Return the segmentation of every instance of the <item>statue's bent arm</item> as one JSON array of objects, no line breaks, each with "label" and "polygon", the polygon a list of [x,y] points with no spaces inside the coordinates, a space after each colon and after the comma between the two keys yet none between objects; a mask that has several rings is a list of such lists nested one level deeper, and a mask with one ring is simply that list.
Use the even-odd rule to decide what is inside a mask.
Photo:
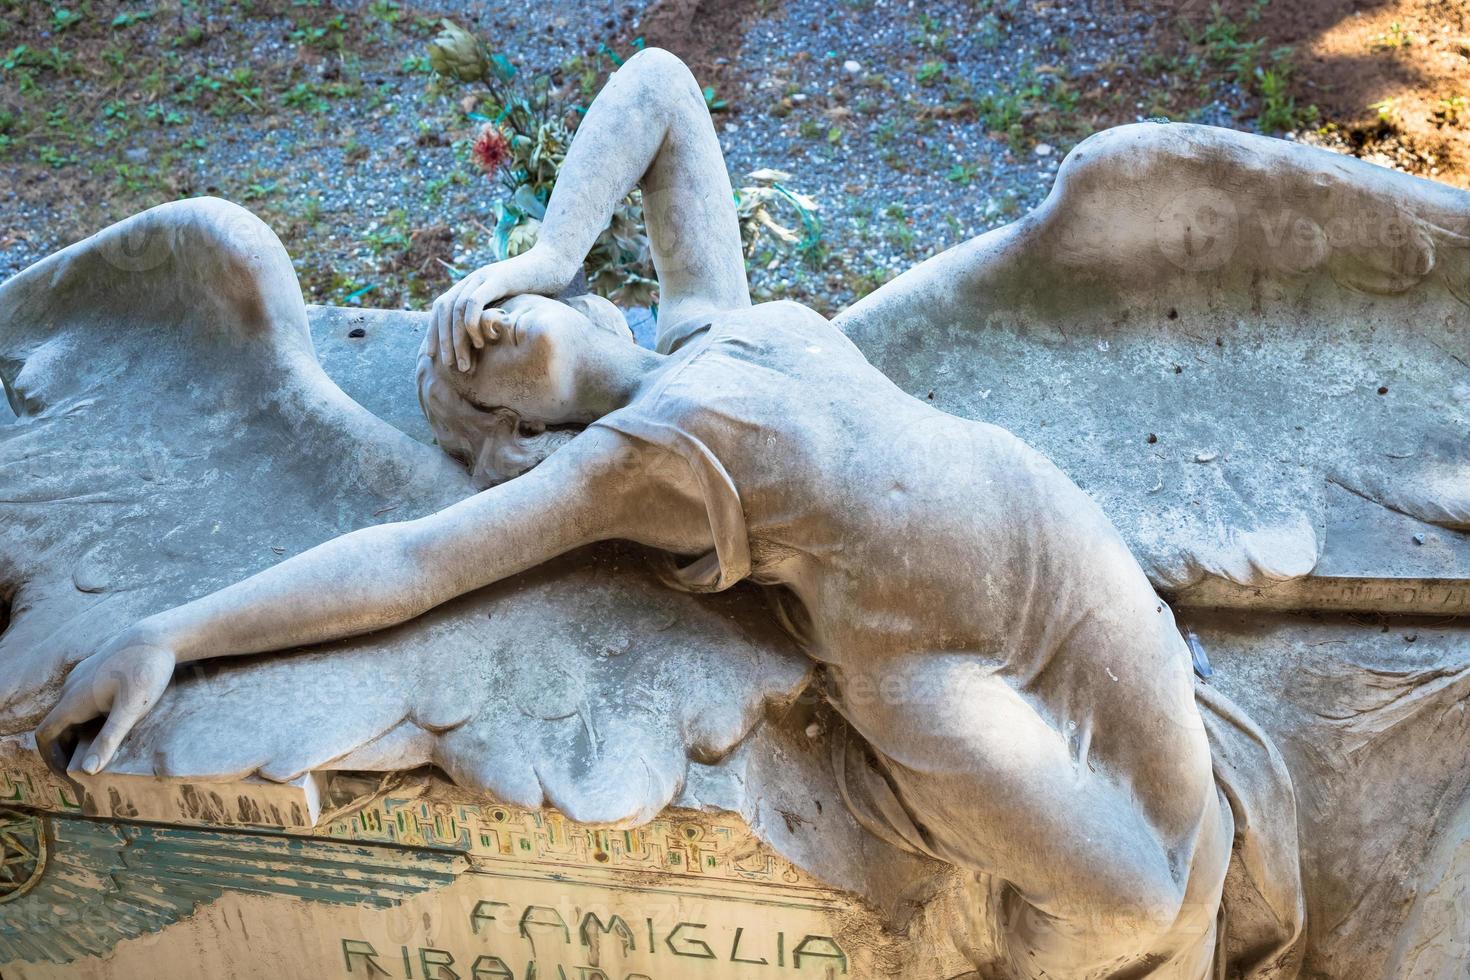
[{"label": "statue's bent arm", "polygon": [[737,217],[725,161],[699,85],[687,67],[671,53],[649,48],[630,59],[597,95],[570,148],[540,233],[549,244],[578,266],[607,225],[618,202],[641,183],[644,215],[660,286],[660,319],[669,323],[751,305]]},{"label": "statue's bent arm", "polygon": [[644,500],[646,487],[628,480],[624,471],[629,448],[623,436],[593,427],[526,474],[418,520],[378,525],[337,537],[225,589],[141,621],[115,637],[71,672],[56,706],[37,729],[37,740],[48,763],[61,770],[67,765],[71,730],[101,716],[107,719],[82,766],[93,773],[106,765],[122,740],[164,692],[175,665],[205,659],[292,649],[370,632],[405,622],[455,597],[536,566],[556,556],[595,541],[619,538],[669,544],[666,531],[641,528],[653,522],[633,499]]},{"label": "statue's bent arm", "polygon": [[646,49],[627,61],[599,92],[568,151],[535,246],[529,252],[473,272],[435,303],[434,324],[426,339],[427,352],[468,369],[471,349],[484,346],[478,320],[483,309],[502,298],[523,293],[558,294],[572,279],[621,200],[641,183],[644,215],[660,289],[660,337],[671,335],[683,323],[751,305],[733,194],[719,142],[697,81],[681,61],[661,49]]}]

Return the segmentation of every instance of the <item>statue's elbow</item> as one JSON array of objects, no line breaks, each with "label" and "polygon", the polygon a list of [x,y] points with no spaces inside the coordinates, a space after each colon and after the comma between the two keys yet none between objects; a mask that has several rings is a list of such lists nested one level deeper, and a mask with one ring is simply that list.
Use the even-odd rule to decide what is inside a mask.
[{"label": "statue's elbow", "polygon": [[700,105],[703,109],[703,94],[698,82],[690,69],[678,56],[667,50],[655,47],[644,49],[627,60],[619,70],[619,74],[627,73],[636,78],[648,104],[673,103],[693,92],[699,96]]}]

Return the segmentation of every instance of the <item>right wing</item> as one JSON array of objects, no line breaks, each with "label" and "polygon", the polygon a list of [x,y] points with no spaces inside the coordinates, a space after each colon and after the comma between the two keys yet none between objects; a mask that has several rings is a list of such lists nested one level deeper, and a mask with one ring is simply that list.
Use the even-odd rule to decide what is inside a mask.
[{"label": "right wing", "polygon": [[[249,212],[218,200],[195,199],[146,211],[38,263],[0,287],[0,374],[17,419],[0,425],[0,596],[11,613],[0,639],[0,736],[27,749],[31,730],[52,704],[69,667],[139,618],[222,587],[340,533],[379,522],[422,516],[474,493],[467,474],[443,453],[389,427],[343,393],[321,370],[291,262],[276,237]],[[259,776],[283,782],[318,768],[406,769],[433,763],[467,786],[529,808],[551,803],[576,820],[599,823],[650,820],[678,794],[691,758],[715,760],[743,738],[769,703],[795,696],[808,666],[749,591],[702,601],[664,589],[637,556],[615,547],[590,548],[458,600],[402,626],[288,656],[241,658],[180,672],[164,699],[125,741],[109,772],[205,781]],[[376,370],[366,381],[412,404],[411,358],[389,377]]]}]

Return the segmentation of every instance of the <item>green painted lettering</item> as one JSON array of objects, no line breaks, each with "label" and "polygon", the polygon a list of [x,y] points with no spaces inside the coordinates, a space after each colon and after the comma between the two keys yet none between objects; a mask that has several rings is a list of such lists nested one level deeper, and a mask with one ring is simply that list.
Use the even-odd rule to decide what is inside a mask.
[{"label": "green painted lettering", "polygon": [[570,930],[558,911],[552,907],[532,906],[527,906],[524,911],[519,922],[520,934],[523,938],[532,938],[529,931],[530,926],[538,926],[559,929],[562,933],[566,944],[571,944]]},{"label": "green painted lettering", "polygon": [[[684,949],[675,946],[675,941],[685,929],[705,929],[706,925],[680,922],[670,933],[664,942],[672,953],[676,955],[696,958],[713,959],[718,958],[708,944],[698,939],[690,938],[683,938]],[[694,948],[698,951],[689,951]]]},{"label": "green painted lettering", "polygon": [[737,927],[734,938],[730,958],[731,962],[737,962],[760,965],[768,965],[768,960],[764,958],[754,959],[743,958],[738,955],[742,936],[744,931],[743,927]]},{"label": "green painted lettering", "polygon": [[808,935],[792,950],[793,967],[800,970],[803,956],[837,960],[840,964],[842,973],[847,974],[847,959],[844,953],[831,937],[812,935]]},{"label": "green painted lettering", "polygon": [[493,955],[485,954],[478,957],[472,965],[471,980],[515,980],[514,973],[502,959]]},{"label": "green painted lettering", "polygon": [[354,972],[354,957],[361,957],[368,976],[390,976],[389,972],[380,965],[376,959],[379,954],[371,944],[365,941],[345,939],[341,940],[347,972]]},{"label": "green painted lettering", "polygon": [[478,935],[481,922],[489,922],[497,920],[492,910],[496,908],[509,908],[506,903],[487,901],[482,900],[477,902],[470,914],[470,919],[473,933]]},{"label": "green painted lettering", "polygon": [[594,946],[588,927],[594,927],[603,934],[616,934],[622,942],[625,953],[634,951],[636,947],[635,937],[631,929],[620,915],[613,914],[606,925],[595,912],[587,912],[580,925],[581,942],[585,946]]},{"label": "green painted lettering", "polygon": [[433,948],[419,947],[419,958],[423,980],[461,980],[460,975],[451,968],[455,961],[453,956],[447,951]]}]

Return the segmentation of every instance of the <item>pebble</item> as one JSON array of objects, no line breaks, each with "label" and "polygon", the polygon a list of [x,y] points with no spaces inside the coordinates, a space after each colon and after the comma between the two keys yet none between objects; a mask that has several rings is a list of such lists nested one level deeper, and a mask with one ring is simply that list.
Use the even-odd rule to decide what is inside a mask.
[{"label": "pebble", "polygon": [[[767,167],[792,173],[786,185],[819,201],[824,244],[835,260],[816,273],[787,258],[772,269],[753,262],[752,286],[815,305],[830,315],[853,301],[856,277],[887,278],[976,233],[1016,220],[1042,200],[1071,142],[1037,145],[1031,153],[993,136],[980,119],[938,118],[918,127],[913,112],[945,99],[945,87],[916,80],[918,62],[943,60],[946,81],[997,94],[1011,91],[1025,66],[1053,62],[1071,78],[1088,74],[1111,57],[1120,43],[1143,44],[1145,24],[1131,15],[1116,16],[1095,0],[1005,22],[999,35],[977,28],[975,0],[885,0],[834,5],[830,0],[788,0],[764,5],[715,64],[737,61],[739,82],[720,92],[739,122],[716,117],[717,131],[741,136],[722,140],[732,175]],[[368,223],[401,206],[410,229],[445,220],[468,227],[489,220],[490,195],[451,144],[468,138],[477,125],[463,118],[465,89],[435,86],[427,76],[397,70],[403,55],[418,50],[421,40],[405,35],[402,50],[368,59],[361,68],[368,83],[382,79],[376,98],[334,98],[322,120],[329,137],[314,137],[301,113],[280,111],[278,132],[256,140],[269,126],[264,115],[226,126],[201,113],[192,120],[208,143],[189,160],[199,188],[238,199],[254,169],[280,182],[269,208],[291,214],[308,194],[324,219],[297,247],[310,254],[303,268],[340,267],[358,288],[376,276],[377,256],[361,246]],[[502,43],[527,78],[553,69],[572,55],[630,40],[649,0],[589,0],[579,5],[526,5],[510,0],[446,0],[435,9],[489,34],[486,25],[504,24]],[[46,211],[18,223],[30,236],[0,251],[0,278],[61,245],[57,214]],[[290,56],[300,48],[281,44],[260,18],[243,18],[241,34],[266,45],[262,57]],[[459,264],[474,266],[492,258],[483,235],[455,242]],[[370,156],[340,179],[328,179],[350,138],[364,145]],[[465,176],[472,184],[452,184],[431,200],[422,188]],[[938,51],[916,52],[914,37],[933,32]],[[948,177],[958,164],[975,168],[967,181]],[[314,174],[298,161],[317,155],[326,162]],[[1057,52],[1047,33],[1068,37],[1069,51]],[[1230,124],[1227,106],[1205,121]],[[387,301],[384,291],[363,298],[365,306]],[[233,129],[243,136],[237,143],[217,136]],[[312,291],[313,302],[341,301]]]}]

